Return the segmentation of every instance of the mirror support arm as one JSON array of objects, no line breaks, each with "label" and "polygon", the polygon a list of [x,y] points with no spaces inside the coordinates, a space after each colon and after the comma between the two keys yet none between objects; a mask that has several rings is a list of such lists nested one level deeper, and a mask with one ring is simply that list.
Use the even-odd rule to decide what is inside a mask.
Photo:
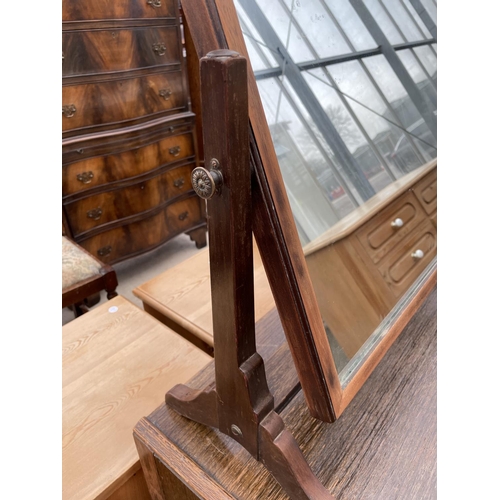
[{"label": "mirror support arm", "polygon": [[237,441],[258,460],[262,462],[293,500],[322,500],[331,499],[329,492],[323,487],[306,462],[293,436],[285,427],[282,419],[274,410],[274,399],[268,388],[263,361],[256,349],[254,310],[251,187],[249,148],[247,72],[246,59],[233,51],[216,49],[200,60],[203,110],[205,165],[217,170],[207,175],[217,177],[219,181],[217,192],[209,194],[207,202],[214,334],[215,383],[201,391],[192,389],[184,385],[177,385],[166,394],[166,404],[185,417],[217,429]]}]

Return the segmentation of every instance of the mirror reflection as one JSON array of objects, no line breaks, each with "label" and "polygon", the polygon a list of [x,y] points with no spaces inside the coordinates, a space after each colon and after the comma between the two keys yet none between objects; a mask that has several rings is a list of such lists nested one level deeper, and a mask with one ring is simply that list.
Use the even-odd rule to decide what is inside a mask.
[{"label": "mirror reflection", "polygon": [[[435,1],[405,0],[235,0],[241,26],[267,118],[284,181],[329,341],[341,380],[346,380],[357,361],[375,341],[379,325],[395,311],[403,298],[436,257],[437,148],[436,143],[437,61]],[[417,12],[423,9],[430,14],[422,19]]]}]

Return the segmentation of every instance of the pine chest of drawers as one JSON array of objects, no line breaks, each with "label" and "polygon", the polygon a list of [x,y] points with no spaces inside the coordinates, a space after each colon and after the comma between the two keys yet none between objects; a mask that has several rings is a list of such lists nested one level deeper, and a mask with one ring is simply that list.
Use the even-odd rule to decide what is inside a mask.
[{"label": "pine chest of drawers", "polygon": [[325,325],[349,358],[355,355],[370,335],[390,312],[437,255],[437,160],[434,160],[391,184],[304,248],[308,268]]},{"label": "pine chest of drawers", "polygon": [[62,184],[63,224],[67,233],[82,246],[105,262],[113,263],[149,250],[183,232],[189,234],[199,248],[206,246],[206,219],[204,205],[191,188],[190,174],[196,163],[197,153],[194,130],[195,115],[191,112],[177,0],[133,0],[126,2],[115,2],[63,0],[62,61]]}]

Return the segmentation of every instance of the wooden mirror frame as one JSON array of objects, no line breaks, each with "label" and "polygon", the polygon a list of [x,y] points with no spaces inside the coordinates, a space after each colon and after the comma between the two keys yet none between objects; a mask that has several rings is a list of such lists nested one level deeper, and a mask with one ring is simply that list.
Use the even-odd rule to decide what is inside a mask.
[{"label": "wooden mirror frame", "polygon": [[[250,131],[250,145],[252,173],[252,227],[274,297],[308,407],[312,416],[326,422],[332,422],[339,417],[423,301],[437,283],[436,266],[432,266],[417,282],[382,323],[383,335],[343,389],[332,355],[286,191],[255,78],[251,70],[248,76]],[[198,144],[203,159],[199,60],[209,52],[220,49],[229,49],[237,52],[250,61],[233,0],[181,0],[193,110],[198,118]]]}]

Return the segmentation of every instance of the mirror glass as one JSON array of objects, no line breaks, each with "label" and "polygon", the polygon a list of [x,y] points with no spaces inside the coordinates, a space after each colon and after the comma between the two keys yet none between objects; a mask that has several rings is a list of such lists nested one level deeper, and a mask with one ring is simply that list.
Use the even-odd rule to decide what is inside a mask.
[{"label": "mirror glass", "polygon": [[[436,260],[436,125],[437,49],[430,24],[423,21],[409,0],[234,0],[235,4],[297,228],[335,362],[342,382],[346,383],[361,359],[378,340],[383,322],[397,311],[409,290]],[[428,0],[425,8],[435,10],[434,0]]]}]

